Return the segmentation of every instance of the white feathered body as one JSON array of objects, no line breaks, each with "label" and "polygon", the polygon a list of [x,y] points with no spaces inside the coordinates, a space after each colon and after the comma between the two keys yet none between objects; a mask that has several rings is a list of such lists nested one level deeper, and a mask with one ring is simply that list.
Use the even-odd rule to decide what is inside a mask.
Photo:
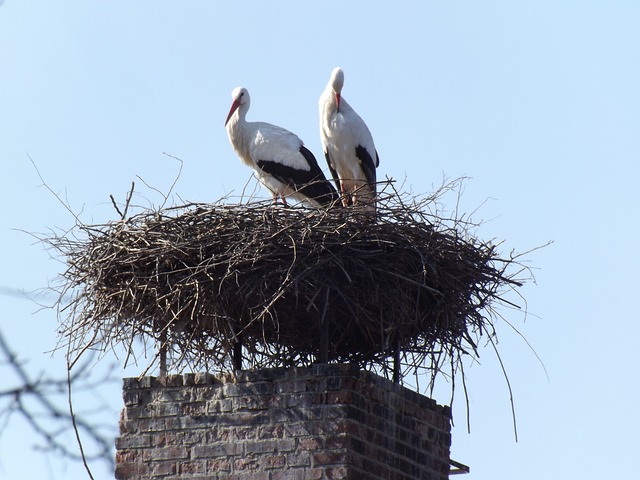
[{"label": "white feathered body", "polygon": [[264,122],[247,122],[245,118],[250,102],[247,90],[239,87],[232,95],[234,99],[238,99],[238,106],[233,106],[227,119],[226,128],[231,145],[243,163],[253,169],[256,177],[276,197],[288,197],[315,207],[331,204],[338,196],[320,169],[316,160],[297,135],[283,128]]},{"label": "white feathered body", "polygon": [[366,124],[344,98],[335,89],[341,90],[342,84],[337,87],[335,77],[337,69],[332,74],[331,79],[319,100],[320,124],[320,137],[326,158],[337,185],[341,192],[345,203],[353,203],[368,204],[374,206],[376,190],[376,171],[379,161],[373,138]]}]

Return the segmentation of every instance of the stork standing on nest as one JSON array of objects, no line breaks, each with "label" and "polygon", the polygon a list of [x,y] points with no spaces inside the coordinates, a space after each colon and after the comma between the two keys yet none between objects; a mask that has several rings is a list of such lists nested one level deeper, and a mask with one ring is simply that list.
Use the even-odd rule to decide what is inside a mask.
[{"label": "stork standing on nest", "polygon": [[328,83],[319,100],[320,124],[320,136],[326,158],[333,177],[342,195],[343,206],[354,205],[359,205],[366,209],[375,211],[376,189],[376,169],[379,165],[379,159],[372,136],[367,126],[361,118],[341,95],[344,82],[344,73],[340,67],[336,67],[332,72]]},{"label": "stork standing on nest", "polygon": [[245,117],[250,106],[250,97],[246,88],[238,87],[231,92],[233,101],[225,123],[230,142],[243,163],[252,168],[260,182],[271,191],[275,202],[280,197],[286,206],[286,196],[315,207],[327,206],[339,199],[337,193],[329,181],[325,177],[312,153],[304,145],[300,138],[286,129],[264,122],[247,122]]}]

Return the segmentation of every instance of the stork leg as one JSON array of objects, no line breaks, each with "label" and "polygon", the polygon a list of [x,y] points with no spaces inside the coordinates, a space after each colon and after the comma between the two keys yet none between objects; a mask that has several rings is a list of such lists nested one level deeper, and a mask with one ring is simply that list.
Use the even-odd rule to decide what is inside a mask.
[{"label": "stork leg", "polygon": [[286,207],[288,206],[285,195],[279,194],[275,193],[277,194],[273,194],[273,205],[276,206],[277,206],[279,197],[281,199],[284,206]]},{"label": "stork leg", "polygon": [[340,187],[339,191],[340,195],[340,200],[344,208],[348,206],[348,198],[346,194],[345,186],[341,181],[340,183]]}]

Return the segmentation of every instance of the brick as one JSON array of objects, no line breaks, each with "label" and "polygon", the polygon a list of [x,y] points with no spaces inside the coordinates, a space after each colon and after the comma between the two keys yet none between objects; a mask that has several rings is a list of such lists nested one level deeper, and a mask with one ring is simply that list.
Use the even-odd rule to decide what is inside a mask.
[{"label": "brick", "polygon": [[134,434],[138,433],[139,422],[133,420],[129,420],[121,419],[119,423],[119,434],[124,435]]},{"label": "brick", "polygon": [[139,381],[137,377],[128,378],[123,378],[122,383],[123,381],[123,392],[127,392],[135,390],[139,388]]},{"label": "brick", "polygon": [[233,464],[234,472],[238,472],[253,471],[257,470],[260,466],[260,464],[257,455],[246,455],[239,458],[234,459]]},{"label": "brick", "polygon": [[[221,415],[193,415],[189,416],[181,415],[174,417],[177,421],[171,430],[180,429],[196,429],[205,427],[210,428],[221,423]],[[172,417],[168,417],[168,419],[172,419]]]},{"label": "brick", "polygon": [[[194,431],[178,432],[183,435],[178,436],[178,443],[186,446],[195,445],[201,445],[205,443],[207,436],[207,431],[198,430]],[[170,435],[175,438],[176,434],[171,431]]]},{"label": "brick", "polygon": [[116,464],[133,464],[142,463],[142,450],[138,449],[128,450],[123,449],[119,449],[116,453]]},{"label": "brick", "polygon": [[[164,425],[164,430],[169,431],[177,431],[183,428],[182,418],[175,416],[177,417],[166,417],[159,419],[159,425]],[[158,431],[156,428],[154,431]]]},{"label": "brick", "polygon": [[284,382],[278,382],[274,387],[274,393],[300,393],[308,391],[307,385],[308,381],[304,380],[292,380]]},{"label": "brick", "polygon": [[305,469],[305,479],[308,480],[319,480],[324,479],[324,470],[321,468],[313,468],[309,469]]},{"label": "brick", "polygon": [[[162,477],[165,478],[178,478],[181,480],[212,480],[211,476],[207,474],[184,474],[186,475],[181,475],[177,477]],[[220,477],[220,479],[223,478],[229,478],[227,477]]]},{"label": "brick", "polygon": [[151,376],[144,376],[146,377],[139,378],[138,381],[138,388],[143,389],[148,389],[152,388],[157,385],[156,378]]},{"label": "brick", "polygon": [[221,443],[216,445],[198,446],[194,446],[191,450],[192,459],[203,459],[221,457],[226,457],[243,454],[243,445],[240,443],[233,442],[235,443]]},{"label": "brick", "polygon": [[216,473],[231,472],[231,461],[227,458],[218,458],[216,459],[210,459],[206,461],[207,472],[211,474]]},{"label": "brick", "polygon": [[234,431],[235,431],[233,427],[223,426],[213,426],[204,432],[205,434],[203,444],[216,444],[224,442],[228,442],[233,440]]},{"label": "brick", "polygon": [[269,422],[269,411],[251,411],[249,412],[236,412],[218,416],[218,422],[222,424],[241,426],[252,425],[257,426],[257,425]]},{"label": "brick", "polygon": [[254,381],[243,384],[243,391],[245,394],[260,395],[272,395],[274,392],[274,387],[273,382],[263,381]]},{"label": "brick", "polygon": [[349,448],[353,443],[349,437],[343,434],[339,434],[337,435],[329,435],[324,438],[325,442],[325,447],[332,450],[337,449]]},{"label": "brick", "polygon": [[351,478],[349,472],[349,468],[343,465],[337,466],[329,467],[325,468],[324,476],[328,480],[342,480]]},{"label": "brick", "polygon": [[185,403],[181,405],[181,415],[185,416],[192,415],[201,415],[207,413],[208,406],[206,402],[194,402],[190,403]]},{"label": "brick", "polygon": [[177,446],[187,446],[196,444],[200,445],[206,442],[204,440],[207,432],[195,431],[180,431],[176,432],[163,432],[152,435],[152,447]]},{"label": "brick", "polygon": [[259,441],[253,441],[245,442],[244,444],[245,454],[268,453],[277,452],[277,440],[261,440]]},{"label": "brick", "polygon": [[177,466],[175,462],[154,462],[150,464],[151,475],[160,476],[175,475],[177,471]]},{"label": "brick", "polygon": [[256,439],[258,434],[258,428],[255,426],[244,426],[240,427],[236,427],[232,429],[233,438],[237,441],[250,440]]},{"label": "brick", "polygon": [[271,400],[271,396],[261,395],[242,395],[234,398],[234,405],[236,410],[262,410],[266,409],[270,406]]},{"label": "brick", "polygon": [[238,474],[233,474],[226,476],[218,476],[219,480],[270,480],[269,472],[243,472]]},{"label": "brick", "polygon": [[361,373],[356,364],[315,364],[311,366],[310,374],[316,376],[330,377],[343,376],[357,376]]},{"label": "brick", "polygon": [[158,385],[165,387],[179,387],[183,386],[183,375],[179,374],[173,374],[171,375],[167,375],[163,377],[158,377],[157,380]]},{"label": "brick", "polygon": [[323,437],[317,436],[309,437],[303,437],[298,440],[298,446],[299,450],[306,451],[310,451],[317,450],[322,448],[323,442]]},{"label": "brick", "polygon": [[138,406],[128,406],[125,411],[126,412],[124,418],[128,420],[137,420],[143,418],[150,418],[154,413],[150,407],[146,405],[142,405]]},{"label": "brick", "polygon": [[278,423],[292,423],[307,422],[321,417],[322,413],[320,410],[315,408],[309,409],[281,408],[272,408],[269,412],[272,421]]},{"label": "brick", "polygon": [[314,430],[313,425],[309,422],[305,423],[284,423],[285,435],[289,437],[299,437],[311,435]]},{"label": "brick", "polygon": [[311,465],[311,454],[307,451],[298,451],[292,452],[287,453],[286,457],[287,459],[287,465],[294,467],[298,467],[309,466]]},{"label": "brick", "polygon": [[335,391],[331,391],[326,393],[326,403],[330,404],[334,403],[343,404],[353,404],[354,392],[349,390],[339,390]]},{"label": "brick", "polygon": [[222,397],[221,389],[216,388],[212,385],[205,386],[201,386],[192,390],[192,401],[206,401],[218,399]]},{"label": "brick", "polygon": [[347,451],[342,449],[343,450],[324,451],[312,452],[312,465],[317,466],[332,465],[341,464],[345,463],[347,456]]},{"label": "brick", "polygon": [[138,463],[140,464],[120,464],[116,465],[115,472],[115,480],[130,480],[139,479],[143,477],[148,477],[150,472],[148,466],[144,464]]},{"label": "brick", "polygon": [[160,417],[167,416],[176,416],[180,413],[181,407],[178,403],[159,403],[155,406],[154,411],[155,415]]},{"label": "brick", "polygon": [[115,443],[116,449],[120,450],[125,449],[137,448],[150,447],[152,443],[151,440],[151,435],[145,434],[140,434],[136,435],[129,435],[123,436],[116,438]]},{"label": "brick", "polygon": [[206,372],[202,372],[194,374],[194,380],[193,380],[195,385],[211,385],[217,382],[216,377],[210,373]]},{"label": "brick", "polygon": [[275,472],[271,472],[271,480],[309,480],[318,478],[319,479],[323,477],[312,477],[308,476],[309,470],[301,468],[298,469],[288,469],[281,471]]},{"label": "brick", "polygon": [[262,439],[268,439],[283,438],[285,431],[285,426],[282,424],[270,424],[268,425],[260,426],[258,430],[257,438]]},{"label": "brick", "polygon": [[332,364],[308,368],[266,369],[238,372],[234,375],[187,374],[162,378],[147,377],[123,380],[124,407],[120,420],[120,436],[116,443],[116,478],[158,480],[215,478],[219,480],[304,480],[336,479],[375,480],[447,480],[451,433],[450,408],[437,405],[435,401],[369,372],[360,372],[352,365]]},{"label": "brick", "polygon": [[220,400],[215,400],[207,402],[207,413],[211,414],[212,413],[227,413],[233,411],[234,404],[233,400],[229,399],[218,399]]},{"label": "brick", "polygon": [[169,430],[167,419],[155,417],[157,418],[150,417],[141,419],[137,422],[138,424],[138,432],[159,432]]},{"label": "brick", "polygon": [[286,455],[267,455],[260,457],[260,465],[262,469],[270,470],[271,469],[281,469],[285,467],[286,463]]},{"label": "brick", "polygon": [[322,420],[315,423],[316,430],[317,434],[324,435],[332,435],[342,433],[346,430],[346,423],[337,413],[332,415],[326,415]]},{"label": "brick", "polygon": [[206,468],[206,461],[202,460],[194,461],[180,462],[177,469],[178,473],[182,476],[196,474],[203,474],[207,473]]},{"label": "brick", "polygon": [[315,395],[311,394],[304,392],[306,393],[293,393],[283,398],[285,401],[284,403],[286,407],[291,408],[291,407],[304,408],[312,408],[314,404],[316,404],[319,402],[314,402]]},{"label": "brick", "polygon": [[173,402],[171,403],[187,402],[191,401],[191,396],[192,390],[185,388],[166,388],[161,390],[156,398],[160,402]]},{"label": "brick", "polygon": [[133,391],[125,391],[123,394],[123,402],[126,406],[130,406],[139,405],[141,402],[141,396],[139,391],[135,390]]},{"label": "brick", "polygon": [[164,460],[185,459],[189,457],[188,449],[184,447],[172,446],[168,447],[164,447],[149,449],[144,451],[144,455],[143,460],[156,461]]},{"label": "brick", "polygon": [[182,376],[182,385],[185,386],[191,386],[195,385],[195,378],[196,374],[194,373],[183,373]]}]

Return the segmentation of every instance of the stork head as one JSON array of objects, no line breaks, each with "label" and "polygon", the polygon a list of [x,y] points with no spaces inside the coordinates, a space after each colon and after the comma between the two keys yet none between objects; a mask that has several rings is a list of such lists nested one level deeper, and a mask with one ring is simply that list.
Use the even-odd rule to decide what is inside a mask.
[{"label": "stork head", "polygon": [[336,99],[337,107],[338,111],[340,106],[341,93],[344,83],[344,75],[343,70],[339,67],[335,67],[332,72],[330,79],[330,83],[334,92]]},{"label": "stork head", "polygon": [[232,104],[227,117],[225,121],[225,127],[234,113],[238,108],[242,107],[241,111],[245,112],[248,110],[250,103],[250,97],[247,89],[243,87],[237,87],[231,92],[232,100]]}]

